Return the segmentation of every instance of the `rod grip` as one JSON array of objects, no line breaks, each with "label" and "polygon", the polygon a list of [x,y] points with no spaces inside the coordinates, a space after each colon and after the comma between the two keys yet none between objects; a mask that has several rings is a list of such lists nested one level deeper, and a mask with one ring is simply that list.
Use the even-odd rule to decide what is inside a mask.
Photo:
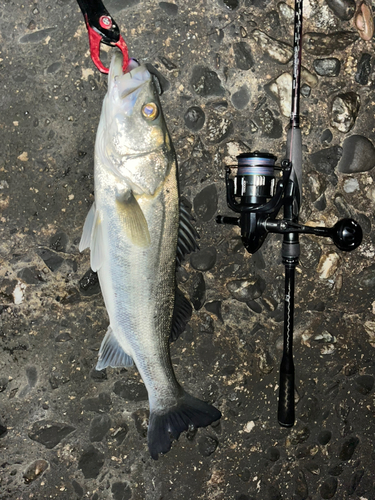
[{"label": "rod grip", "polygon": [[279,390],[278,413],[278,421],[280,425],[286,427],[290,427],[294,425],[295,419],[295,413],[294,390],[294,370],[290,373],[285,372],[281,368],[280,373],[280,385]]}]

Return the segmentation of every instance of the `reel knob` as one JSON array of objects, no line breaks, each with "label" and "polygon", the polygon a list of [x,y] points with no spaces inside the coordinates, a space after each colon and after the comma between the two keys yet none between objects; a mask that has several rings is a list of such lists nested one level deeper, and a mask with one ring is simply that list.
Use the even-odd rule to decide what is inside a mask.
[{"label": "reel knob", "polygon": [[351,251],[357,248],[362,242],[363,234],[361,227],[355,220],[347,218],[340,220],[330,229],[329,234],[330,237],[336,246],[342,251]]}]

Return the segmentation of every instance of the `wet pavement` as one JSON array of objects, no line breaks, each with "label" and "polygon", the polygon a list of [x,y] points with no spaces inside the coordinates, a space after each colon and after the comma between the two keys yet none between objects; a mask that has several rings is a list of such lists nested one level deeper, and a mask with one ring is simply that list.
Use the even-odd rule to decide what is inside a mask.
[{"label": "wet pavement", "polygon": [[[93,200],[93,160],[94,142],[107,80],[91,63],[84,20],[75,0],[2,2],[0,62],[1,66],[0,239],[0,499],[9,500],[36,498],[140,500],[185,499],[233,500],[375,499],[374,400],[375,353],[374,174],[375,159],[374,92],[375,73],[370,9],[356,12],[355,1],[305,1],[301,120],[303,139],[303,205],[301,222],[332,226],[340,217],[353,217],[362,225],[364,242],[354,253],[341,253],[328,239],[301,236],[301,257],[296,280],[295,339],[296,391],[296,425],[289,430],[277,424],[278,369],[282,351],[284,280],[280,237],[270,235],[261,250],[252,256],[243,249],[237,228],[215,224],[216,214],[232,215],[226,205],[224,171],[240,152],[259,150],[284,158],[290,99],[293,18],[292,3],[258,0],[149,2],[134,0],[112,0],[104,3],[121,28],[131,55],[154,66],[161,76],[162,105],[179,160],[181,194],[191,208],[200,237],[200,250],[186,259],[178,273],[179,285],[195,307],[187,330],[171,346],[172,361],[179,380],[189,392],[216,405],[223,414],[221,421],[207,428],[186,432],[158,462],[150,459],[146,442],[148,407],[146,390],[136,369],[95,371],[98,348],[109,324],[96,275],[90,271],[89,254],[77,251],[83,224]],[[103,49],[102,58],[107,64],[111,53]]]}]

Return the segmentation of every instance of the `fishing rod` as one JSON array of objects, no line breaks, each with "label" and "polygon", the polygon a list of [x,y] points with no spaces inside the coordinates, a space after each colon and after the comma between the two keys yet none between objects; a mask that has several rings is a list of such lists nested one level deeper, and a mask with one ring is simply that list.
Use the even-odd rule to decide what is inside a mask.
[{"label": "fishing rod", "polygon": [[[259,250],[269,233],[283,234],[281,255],[285,270],[284,327],[284,337],[283,352],[280,367],[280,375],[278,409],[278,421],[281,426],[290,427],[295,423],[293,343],[295,275],[295,270],[299,262],[300,249],[299,234],[311,234],[330,238],[341,251],[352,251],[360,245],[362,240],[362,229],[356,221],[347,218],[340,220],[331,228],[304,226],[298,222],[302,196],[302,140],[299,115],[302,52],[302,14],[303,4],[302,0],[295,0],[293,55],[292,96],[290,121],[287,137],[286,158],[282,161],[280,167],[276,165],[276,156],[267,152],[256,151],[239,155],[236,166],[227,166],[225,177],[228,207],[240,216],[236,217],[217,216],[216,223],[240,226],[241,238],[246,250],[252,254]],[[283,218],[277,218],[281,208],[283,208]]]}]

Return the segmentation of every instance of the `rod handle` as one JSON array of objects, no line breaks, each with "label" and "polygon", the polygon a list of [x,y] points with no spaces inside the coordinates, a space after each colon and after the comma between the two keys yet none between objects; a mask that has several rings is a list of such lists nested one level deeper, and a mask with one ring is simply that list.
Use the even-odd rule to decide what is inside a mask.
[{"label": "rod handle", "polygon": [[280,368],[280,385],[279,390],[278,413],[278,421],[281,426],[288,427],[293,427],[295,420],[295,413],[294,390],[294,368],[292,372],[288,373]]}]

